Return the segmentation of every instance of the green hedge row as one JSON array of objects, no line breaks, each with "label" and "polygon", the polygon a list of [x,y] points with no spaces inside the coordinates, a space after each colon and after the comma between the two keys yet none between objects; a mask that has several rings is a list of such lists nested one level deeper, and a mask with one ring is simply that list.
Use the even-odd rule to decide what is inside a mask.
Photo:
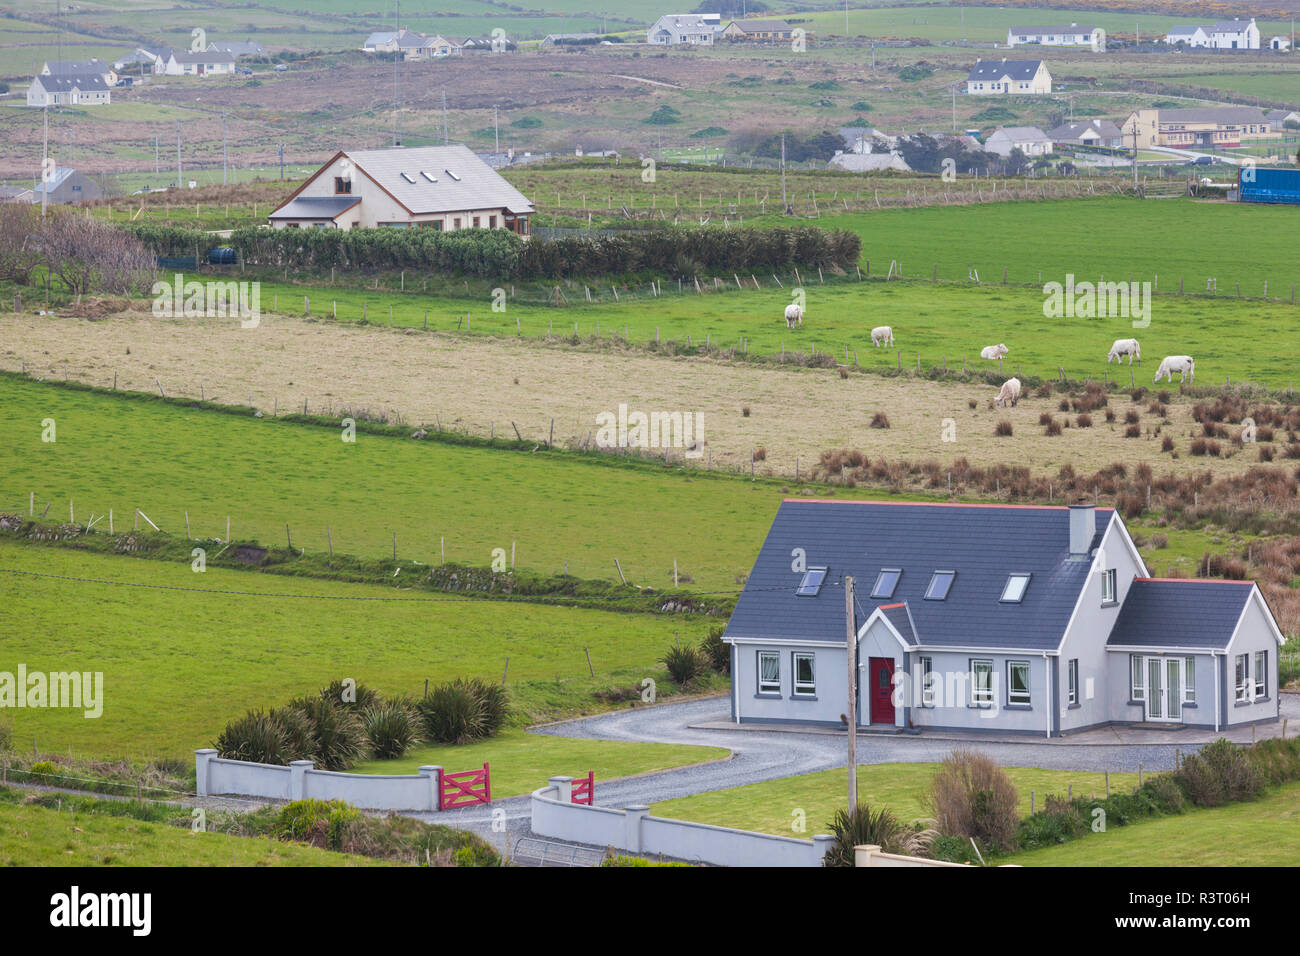
[{"label": "green hedge row", "polygon": [[[246,266],[284,268],[310,272],[334,268],[349,271],[410,269],[445,275],[493,279],[547,279],[646,272],[683,278],[704,274],[750,273],[797,268],[851,269],[860,257],[861,238],[849,231],[800,226],[771,228],[727,228],[663,229],[619,235],[523,241],[506,230],[471,230],[444,232],[427,229],[236,229],[224,244],[236,249]],[[125,226],[158,257],[203,255],[214,244],[211,236],[199,230],[151,224]]]}]

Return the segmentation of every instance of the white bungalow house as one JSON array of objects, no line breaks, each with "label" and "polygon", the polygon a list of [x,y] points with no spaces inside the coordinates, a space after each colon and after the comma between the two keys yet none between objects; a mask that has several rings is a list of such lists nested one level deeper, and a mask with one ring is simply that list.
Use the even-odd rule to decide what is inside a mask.
[{"label": "white bungalow house", "polygon": [[910,171],[911,168],[901,155],[891,152],[876,152],[866,153],[838,151],[827,163],[830,168],[853,172],[859,172]]},{"label": "white bungalow house", "polygon": [[1007,46],[1012,47],[1024,45],[1065,46],[1087,46],[1097,53],[1106,49],[1106,31],[1099,27],[1071,23],[1067,26],[1014,26],[1008,29]]},{"label": "white bungalow house", "polygon": [[78,74],[45,74],[37,75],[27,90],[26,101],[27,106],[37,108],[66,105],[71,106],[107,105],[111,103],[111,89],[100,73]]},{"label": "white bungalow house", "polygon": [[268,216],[272,228],[314,228],[421,227],[444,231],[473,228],[510,230],[521,236],[528,236],[533,204],[463,144],[434,147],[339,151]]},{"label": "white bungalow house", "polygon": [[[1152,578],[1122,519],[1114,510],[1083,504],[1065,507],[786,499],[781,505],[722,637],[731,649],[731,720],[745,724],[780,723],[843,726],[848,722],[893,733],[960,732],[1057,736],[1110,725],[1147,724],[1220,730],[1279,720],[1278,651],[1286,641],[1257,585],[1247,581]],[[857,695],[848,697],[848,640],[855,641]],[[855,580],[852,604],[846,597],[846,577]]]},{"label": "white bungalow house", "polygon": [[1009,95],[1018,94],[1031,95],[1050,94],[1052,87],[1051,76],[1042,60],[1013,60],[1004,58],[1000,60],[979,60],[969,73],[967,81],[967,94],[972,95]]},{"label": "white bungalow house", "polygon": [[649,30],[647,42],[656,45],[687,45],[710,46],[714,45],[716,36],[721,32],[720,14],[671,14],[660,17]]},{"label": "white bungalow house", "polygon": [[1090,121],[1069,122],[1048,131],[1048,135],[1054,144],[1063,145],[1076,145],[1115,148],[1123,146],[1123,133],[1117,125],[1108,120],[1095,119]]},{"label": "white bungalow house", "polygon": [[1269,41],[1268,48],[1273,51],[1278,52],[1285,52],[1290,50],[1291,44],[1289,38],[1279,35],[1275,35]]},{"label": "white bungalow house", "polygon": [[163,71],[168,76],[193,76],[226,75],[235,73],[235,58],[231,54],[213,50],[197,51],[180,51],[172,50]]},{"label": "white bungalow house", "polygon": [[1210,42],[1209,27],[1197,25],[1175,27],[1168,32],[1162,41],[1169,45],[1178,45],[1190,48],[1209,48]]},{"label": "white bungalow house", "polygon": [[1043,156],[1053,153],[1053,139],[1037,127],[1010,127],[996,129],[984,142],[984,150],[1007,159],[1017,147],[1026,156]]}]

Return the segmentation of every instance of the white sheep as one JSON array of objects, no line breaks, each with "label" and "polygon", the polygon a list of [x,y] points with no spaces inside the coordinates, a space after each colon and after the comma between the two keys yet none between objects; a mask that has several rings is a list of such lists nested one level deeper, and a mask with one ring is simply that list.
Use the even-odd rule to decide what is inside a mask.
[{"label": "white sheep", "polygon": [[1120,363],[1124,355],[1128,355],[1130,365],[1132,365],[1135,357],[1141,363],[1140,346],[1138,340],[1131,338],[1115,340],[1108,355],[1107,364],[1113,361]]},{"label": "white sheep", "polygon": [[1004,344],[997,344],[999,345],[989,346],[981,350],[981,358],[995,361],[1006,355],[1009,351],[1008,347]]},{"label": "white sheep", "polygon": [[787,324],[787,328],[792,329],[797,326],[802,327],[803,306],[793,303],[785,307],[784,313]]},{"label": "white sheep", "polygon": [[891,326],[880,326],[872,329],[871,335],[873,346],[879,347],[885,345],[892,347],[894,344],[894,338]]},{"label": "white sheep", "polygon": [[1021,384],[1018,378],[1013,377],[1005,382],[1001,387],[1000,391],[995,401],[995,406],[1004,406],[1009,402],[1013,408],[1017,405],[1021,389]]},{"label": "white sheep", "polygon": [[1191,356],[1183,355],[1179,356],[1167,356],[1161,362],[1152,383],[1158,383],[1163,376],[1172,384],[1172,373],[1177,372],[1181,373],[1180,383],[1194,381],[1194,360]]}]

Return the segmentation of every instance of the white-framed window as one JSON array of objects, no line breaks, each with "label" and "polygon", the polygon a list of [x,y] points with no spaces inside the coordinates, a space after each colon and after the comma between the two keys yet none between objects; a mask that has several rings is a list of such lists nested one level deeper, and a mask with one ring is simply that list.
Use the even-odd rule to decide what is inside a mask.
[{"label": "white-framed window", "polygon": [[1182,700],[1184,704],[1196,704],[1195,657],[1185,657],[1183,671],[1183,695]]},{"label": "white-framed window", "polygon": [[971,673],[971,702],[973,706],[982,707],[992,706],[994,702],[992,683],[993,664],[992,660],[974,660],[970,661]]},{"label": "white-framed window", "polygon": [[828,569],[824,567],[818,568],[808,568],[805,572],[796,593],[799,596],[816,596],[824,582]]},{"label": "white-framed window", "polygon": [[1250,693],[1252,688],[1249,676],[1249,654],[1240,654],[1235,657],[1235,678],[1236,698],[1237,702],[1247,702],[1250,698]]},{"label": "white-framed window", "polygon": [[1068,687],[1067,700],[1069,705],[1074,705],[1079,703],[1079,691],[1078,682],[1079,676],[1078,659],[1069,659],[1067,666],[1067,677]]},{"label": "white-framed window", "polygon": [[1130,701],[1145,701],[1145,667],[1142,656],[1130,654],[1131,674]]},{"label": "white-framed window", "polygon": [[1030,686],[1030,665],[1028,661],[1007,661],[1007,674],[1008,704],[1014,704],[1027,705],[1031,703]]},{"label": "white-framed window", "polygon": [[759,651],[758,656],[758,693],[763,694],[777,694],[781,692],[779,653],[774,651]]},{"label": "white-framed window", "polygon": [[1256,699],[1267,697],[1267,651],[1256,651],[1254,657],[1254,695]]},{"label": "white-framed window", "polygon": [[795,696],[814,696],[816,691],[815,680],[814,654],[808,653],[794,652],[793,657],[793,669],[794,673],[793,692]]},{"label": "white-framed window", "polygon": [[887,599],[892,597],[901,576],[901,569],[891,568],[880,569],[871,593],[871,599]]},{"label": "white-framed window", "polygon": [[945,570],[936,570],[933,574],[924,596],[925,600],[945,600],[955,577],[955,571]]},{"label": "white-framed window", "polygon": [[1102,604],[1112,604],[1117,602],[1117,569],[1108,569],[1102,572]]},{"label": "white-framed window", "polygon": [[928,656],[919,656],[918,661],[918,677],[921,688],[921,703],[923,707],[934,707],[934,689],[932,685],[933,673],[932,658]]},{"label": "white-framed window", "polygon": [[1031,575],[1027,573],[1011,573],[1008,578],[1000,599],[1001,603],[1020,603],[1027,589]]}]

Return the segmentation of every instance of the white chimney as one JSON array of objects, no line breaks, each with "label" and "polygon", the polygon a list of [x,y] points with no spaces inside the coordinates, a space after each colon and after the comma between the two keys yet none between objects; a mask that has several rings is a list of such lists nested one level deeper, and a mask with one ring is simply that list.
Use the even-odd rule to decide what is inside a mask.
[{"label": "white chimney", "polygon": [[1087,555],[1096,532],[1096,518],[1094,505],[1081,499],[1078,503],[1069,506],[1069,553],[1073,556]]}]

